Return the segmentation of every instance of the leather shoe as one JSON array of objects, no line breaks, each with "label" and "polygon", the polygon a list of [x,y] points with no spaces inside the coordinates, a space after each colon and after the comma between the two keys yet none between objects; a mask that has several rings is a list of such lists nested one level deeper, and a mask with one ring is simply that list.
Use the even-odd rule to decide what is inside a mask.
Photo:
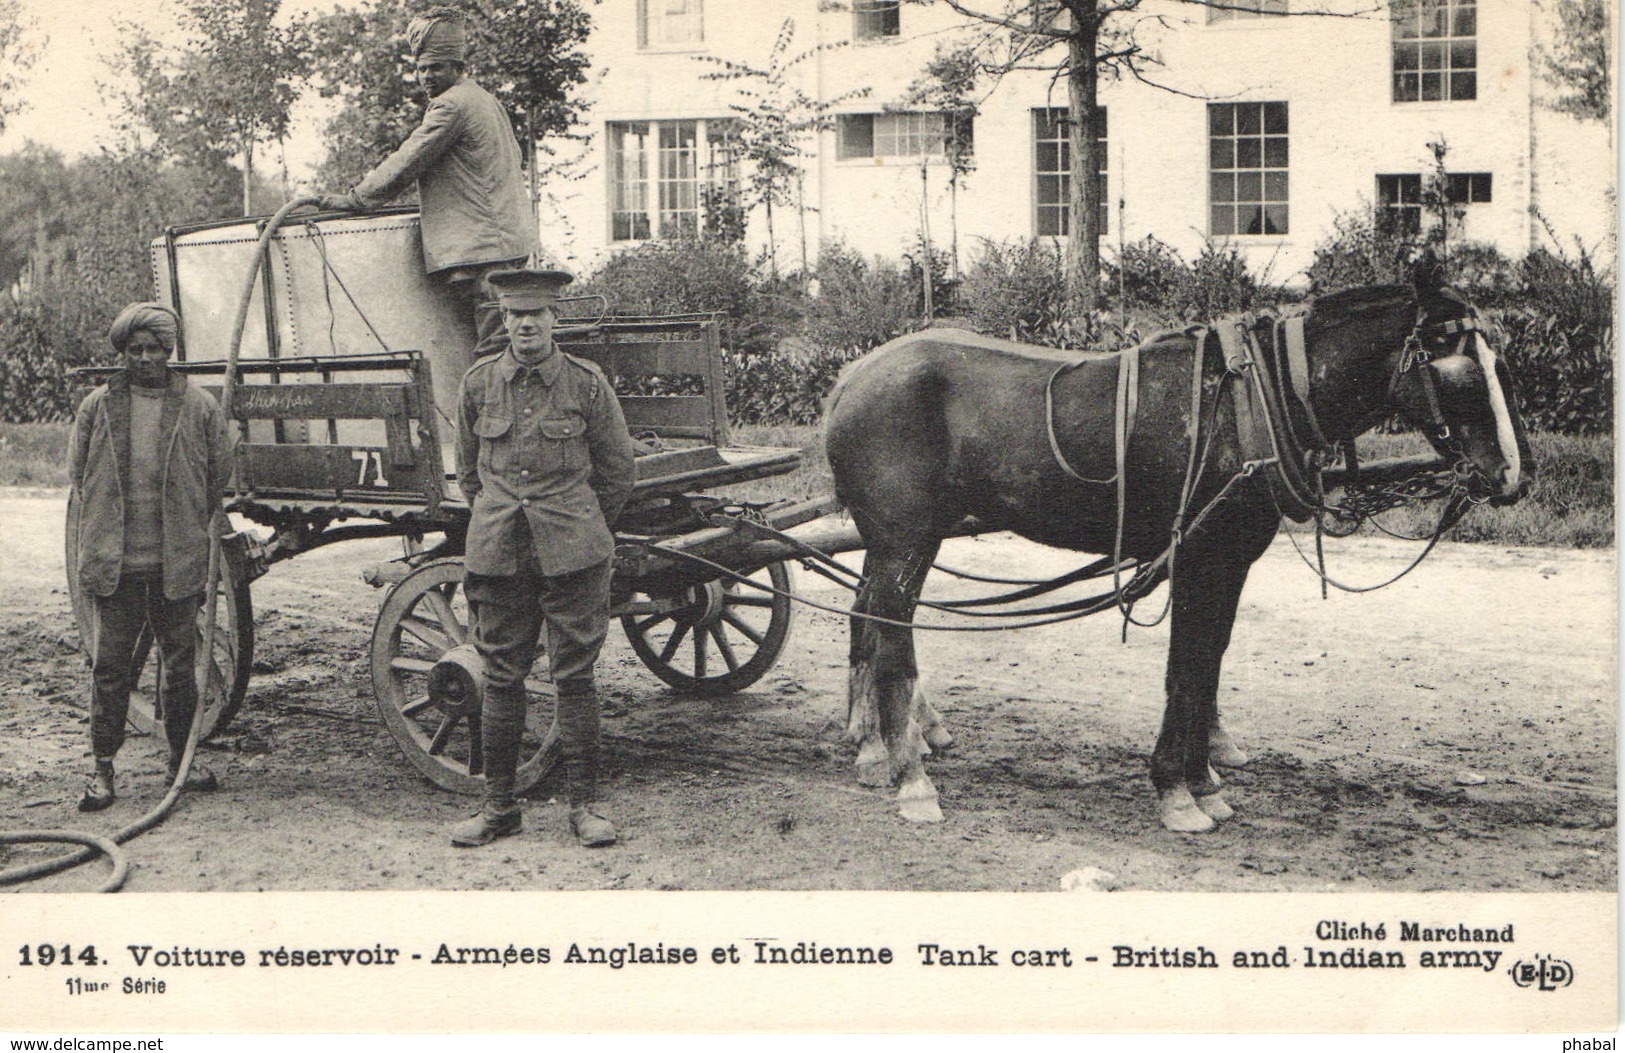
[{"label": "leather shoe", "polygon": [[[182,786],[182,792],[215,792],[219,786],[218,780],[212,771],[200,764],[194,763],[188,771],[187,776]],[[173,768],[168,771],[168,784],[172,786],[178,769]]]},{"label": "leather shoe", "polygon": [[99,768],[93,774],[78,803],[78,811],[83,812],[95,812],[103,810],[113,804],[116,797],[113,781],[113,771]]},{"label": "leather shoe", "polygon": [[456,824],[449,830],[452,844],[461,847],[476,847],[486,845],[499,838],[519,834],[522,829],[522,812],[516,807],[505,810],[484,808],[474,816]]},{"label": "leather shoe", "polygon": [[617,833],[611,821],[594,810],[594,806],[586,805],[573,807],[570,812],[570,824],[572,831],[584,847],[599,847],[614,844],[617,839]]}]

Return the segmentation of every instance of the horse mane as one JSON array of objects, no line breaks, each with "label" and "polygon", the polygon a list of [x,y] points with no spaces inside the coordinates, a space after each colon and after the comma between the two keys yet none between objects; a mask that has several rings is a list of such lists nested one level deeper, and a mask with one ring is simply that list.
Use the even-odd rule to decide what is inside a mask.
[{"label": "horse mane", "polygon": [[1317,323],[1334,324],[1378,310],[1390,310],[1397,304],[1416,304],[1416,292],[1411,286],[1399,284],[1354,287],[1323,295],[1314,299],[1311,306],[1311,314]]}]

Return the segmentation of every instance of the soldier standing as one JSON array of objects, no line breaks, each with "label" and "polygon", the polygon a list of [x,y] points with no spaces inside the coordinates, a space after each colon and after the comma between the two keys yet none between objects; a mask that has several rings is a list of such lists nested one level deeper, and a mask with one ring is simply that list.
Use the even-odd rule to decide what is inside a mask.
[{"label": "soldier standing", "polygon": [[474,847],[521,831],[521,813],[513,794],[527,701],[524,682],[536,657],[539,635],[546,628],[546,651],[555,687],[572,831],[585,846],[614,843],[616,829],[597,804],[599,708],[592,671],[607,632],[613,539],[610,528],[633,491],[633,447],[616,395],[596,364],[560,352],[551,339],[560,289],[573,278],[562,270],[495,271],[488,278],[499,297],[509,349],[481,360],[465,376],[459,398],[457,464],[459,483],[472,511],[466,542],[466,592],[473,615],[476,646],[484,661],[486,682],[482,719],[485,801],[479,814],[451,828],[453,844]]}]

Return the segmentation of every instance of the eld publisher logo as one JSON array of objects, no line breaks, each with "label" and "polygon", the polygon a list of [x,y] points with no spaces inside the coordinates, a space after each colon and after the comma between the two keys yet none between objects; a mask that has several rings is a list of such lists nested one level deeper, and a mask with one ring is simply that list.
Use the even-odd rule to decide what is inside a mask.
[{"label": "eld publisher logo", "polygon": [[1573,967],[1567,962],[1548,955],[1538,955],[1533,962],[1518,961],[1509,970],[1513,980],[1519,987],[1549,992],[1570,985],[1574,977]]}]

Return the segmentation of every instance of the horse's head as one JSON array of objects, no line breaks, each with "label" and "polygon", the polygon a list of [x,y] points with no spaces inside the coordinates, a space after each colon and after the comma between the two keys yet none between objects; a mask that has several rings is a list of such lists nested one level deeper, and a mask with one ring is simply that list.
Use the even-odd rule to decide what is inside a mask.
[{"label": "horse's head", "polygon": [[1473,306],[1456,292],[1440,283],[1437,265],[1425,260],[1416,270],[1417,320],[1396,362],[1390,386],[1392,399],[1405,421],[1419,428],[1439,454],[1455,461],[1473,496],[1499,504],[1511,504],[1528,491],[1535,466],[1518,409],[1512,374],[1494,350]]}]

